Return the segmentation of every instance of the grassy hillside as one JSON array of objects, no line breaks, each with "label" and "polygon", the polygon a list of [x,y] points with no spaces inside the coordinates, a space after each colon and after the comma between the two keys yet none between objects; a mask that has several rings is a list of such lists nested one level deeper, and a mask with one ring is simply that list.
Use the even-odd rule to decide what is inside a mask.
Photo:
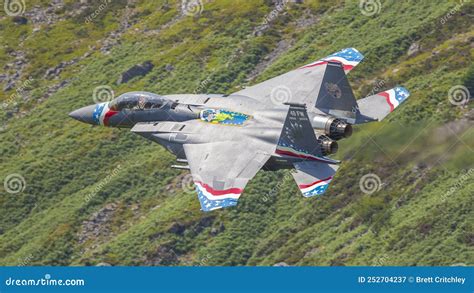
[{"label": "grassy hillside", "polygon": [[[6,183],[0,191],[0,265],[96,265],[102,263],[117,265],[272,265],[281,262],[291,265],[474,265],[474,115],[471,104],[457,103],[451,92],[466,86],[474,96],[474,4],[455,1],[381,1],[374,14],[356,1],[313,1],[276,7],[270,0],[252,1],[221,0],[201,2],[198,6],[185,8],[180,1],[75,1],[27,1],[23,14],[14,17],[0,11],[0,78],[2,109],[0,113],[0,178]],[[187,172],[170,169],[175,158],[163,148],[125,130],[91,127],[71,119],[66,115],[72,110],[104,98],[93,92],[110,86],[115,96],[131,90],[144,90],[163,94],[193,92],[200,93],[231,93],[243,87],[280,74],[347,47],[356,47],[366,58],[349,76],[355,95],[360,97],[401,84],[410,89],[411,97],[384,122],[356,127],[353,137],[342,141],[336,158],[345,160],[329,190],[320,198],[303,198],[288,171],[261,172],[249,183],[236,208],[202,213]],[[125,83],[117,84],[121,72],[149,60],[155,66],[148,74]],[[362,192],[360,180],[368,174],[378,181],[372,193]],[[7,181],[14,173],[20,182]]]}]

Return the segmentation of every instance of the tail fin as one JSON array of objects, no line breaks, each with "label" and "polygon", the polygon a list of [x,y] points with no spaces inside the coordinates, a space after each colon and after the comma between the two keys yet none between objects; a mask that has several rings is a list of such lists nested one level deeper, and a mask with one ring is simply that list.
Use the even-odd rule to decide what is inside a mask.
[{"label": "tail fin", "polygon": [[374,121],[381,121],[390,113],[403,102],[407,99],[410,94],[406,88],[402,87],[397,87],[359,100],[357,102],[357,107],[359,111],[357,113],[356,124],[359,124]]},{"label": "tail fin", "polygon": [[309,197],[313,196],[320,195],[326,191],[334,175],[339,167],[338,165],[332,165],[324,163],[304,161],[305,162],[301,162],[293,163],[296,171],[292,174],[301,192],[304,197]]},{"label": "tail fin", "polygon": [[321,83],[318,95],[316,99],[315,107],[323,112],[336,117],[344,119],[351,123],[355,122],[356,114],[354,110],[357,106],[357,103],[341,63],[337,63],[329,62],[324,73]]},{"label": "tail fin", "polygon": [[289,104],[290,106],[276,149],[276,154],[283,156],[287,156],[305,159],[313,161],[318,161],[333,164],[337,164],[340,162],[323,156],[318,142],[307,113],[305,105],[295,104]]},{"label": "tail fin", "polygon": [[301,68],[308,68],[323,65],[327,65],[323,74],[321,83],[316,86],[320,86],[316,98],[315,108],[325,113],[345,120],[350,123],[355,123],[356,115],[355,111],[357,103],[347,79],[346,74],[361,62],[364,57],[359,51],[354,48],[347,48],[316,61]]}]

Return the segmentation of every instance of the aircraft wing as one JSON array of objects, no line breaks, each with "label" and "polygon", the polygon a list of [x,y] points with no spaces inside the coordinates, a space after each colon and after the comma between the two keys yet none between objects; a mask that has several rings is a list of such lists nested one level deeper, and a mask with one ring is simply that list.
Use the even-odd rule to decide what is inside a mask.
[{"label": "aircraft wing", "polygon": [[202,210],[207,211],[236,205],[239,198],[249,180],[257,173],[270,157],[275,148],[258,140],[250,140],[248,141],[234,141],[214,142],[199,144],[185,144],[184,149],[185,153],[197,191]]},{"label": "aircraft wing", "polygon": [[289,106],[282,107],[275,107],[269,111],[255,111],[251,118],[240,124],[232,126],[226,120],[220,121],[206,121],[198,119],[182,122],[155,122],[139,123],[134,126],[131,131],[161,144],[182,159],[186,159],[193,178],[203,212],[235,205],[247,183],[260,169],[275,152],[282,132],[282,128],[289,111]]},{"label": "aircraft wing", "polygon": [[315,107],[325,112],[332,110],[337,110],[347,112],[351,112],[356,103],[345,75],[347,73],[363,60],[363,55],[353,48],[347,48],[319,60],[301,67],[297,69],[249,87],[233,94],[240,95],[251,97],[264,103],[277,105],[287,102],[305,104],[310,112]]}]

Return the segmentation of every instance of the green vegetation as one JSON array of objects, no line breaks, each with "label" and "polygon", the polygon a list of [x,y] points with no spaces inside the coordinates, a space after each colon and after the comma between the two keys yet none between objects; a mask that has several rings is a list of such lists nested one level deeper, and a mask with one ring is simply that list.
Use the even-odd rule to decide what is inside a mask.
[{"label": "green vegetation", "polygon": [[[474,94],[473,67],[474,5],[467,2],[460,6],[454,1],[382,1],[381,12],[373,16],[362,15],[357,1],[340,1],[331,5],[314,1],[289,5],[274,18],[272,1],[205,1],[202,11],[194,16],[183,15],[177,1],[138,1],[134,4],[114,0],[90,21],[86,21],[102,2],[97,1],[82,8],[75,0],[53,9],[54,21],[48,23],[17,25],[9,15],[0,15],[0,65],[5,74],[13,75],[19,69],[14,66],[16,52],[23,52],[27,61],[14,87],[0,93],[0,98],[6,105],[0,113],[0,179],[17,172],[26,180],[23,192],[12,193],[0,188],[0,265],[94,265],[104,262],[116,265],[272,265],[281,261],[291,265],[445,265],[474,263],[473,168],[474,129],[472,125],[472,105],[456,106],[449,103],[448,92],[453,86],[464,85]],[[144,90],[163,94],[191,92],[231,93],[246,85],[262,81],[347,47],[355,47],[365,55],[365,60],[348,75],[356,96],[364,97],[383,81],[380,91],[401,83],[411,91],[411,97],[384,122],[356,127],[353,137],[342,141],[336,158],[345,160],[329,190],[320,198],[302,198],[288,171],[260,172],[249,184],[236,208],[205,213],[200,211],[197,196],[181,183],[186,173],[169,168],[175,158],[163,148],[122,129],[92,128],[71,119],[66,115],[74,109],[93,103],[92,92],[96,86],[110,85],[116,95],[133,90]],[[120,73],[149,59],[155,66],[149,74],[119,85],[115,84]],[[374,193],[364,194],[359,187],[361,177],[370,173],[376,174],[383,184]],[[254,79],[247,80],[258,65],[266,62],[282,41],[290,44]],[[31,1],[26,2],[26,12],[46,8],[50,1]],[[55,75],[44,76],[48,69],[57,66],[62,62],[72,62]],[[461,7],[445,21],[441,21],[454,7]],[[16,91],[27,80],[22,94]],[[261,29],[266,20],[270,19],[268,28]],[[420,51],[412,52],[417,43]]]}]

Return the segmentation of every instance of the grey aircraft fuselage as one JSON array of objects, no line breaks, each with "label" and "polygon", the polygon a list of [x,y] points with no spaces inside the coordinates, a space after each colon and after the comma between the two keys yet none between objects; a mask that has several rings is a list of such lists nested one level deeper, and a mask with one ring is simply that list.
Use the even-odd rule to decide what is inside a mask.
[{"label": "grey aircraft fuselage", "polygon": [[[285,113],[286,108],[278,105],[269,106],[248,97],[237,95],[226,96],[222,95],[188,94],[162,96],[147,92],[130,92],[121,95],[114,100],[84,107],[74,111],[68,115],[75,119],[93,125],[102,125],[110,127],[128,128],[146,138],[158,143],[177,156],[177,159],[186,162],[183,149],[183,144],[194,144],[221,141],[231,143],[234,139],[234,129],[242,132],[249,136],[270,142],[277,141],[281,134],[281,122],[276,117]],[[196,132],[189,133],[172,127],[161,133],[156,133],[155,128],[159,122],[168,122],[177,125],[181,122],[193,120],[208,122],[202,116],[203,111],[214,110],[218,111],[224,109],[251,117],[243,124],[229,124],[229,131],[216,137],[212,132],[212,128],[205,127]],[[306,160],[303,158],[282,156],[276,153],[264,164],[263,170],[275,170],[292,168],[294,163]],[[312,124],[318,123],[319,114],[309,114]],[[351,133],[350,125],[346,124],[346,128],[340,130],[348,137]],[[336,141],[331,141],[328,149],[337,150],[337,145]],[[252,124],[259,125],[256,129]],[[261,125],[266,125],[262,129]]]}]

